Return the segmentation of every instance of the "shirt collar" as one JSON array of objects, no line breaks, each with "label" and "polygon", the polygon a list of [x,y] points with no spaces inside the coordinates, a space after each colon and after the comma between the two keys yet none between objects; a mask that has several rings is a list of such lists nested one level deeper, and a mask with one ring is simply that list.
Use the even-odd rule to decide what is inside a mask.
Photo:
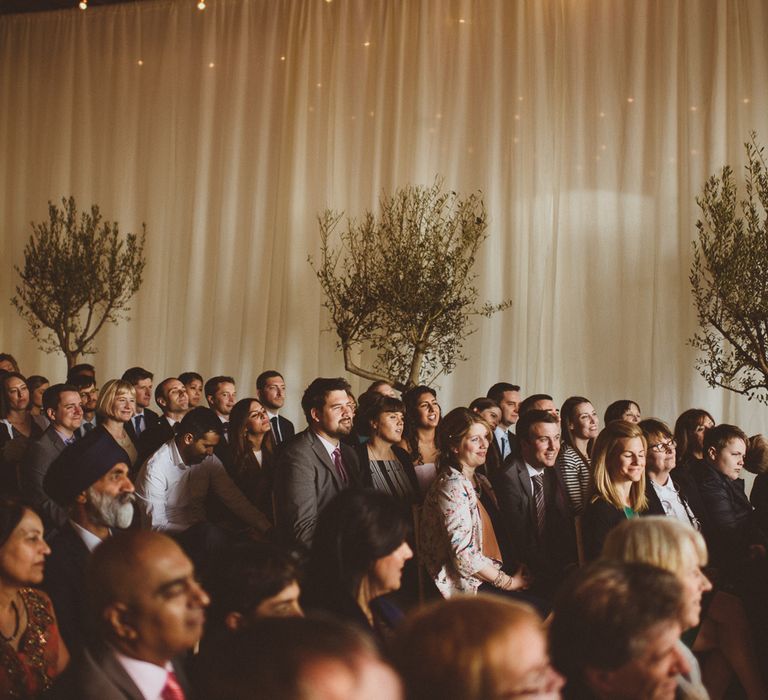
[{"label": "shirt collar", "polygon": [[172,459],[175,465],[181,469],[186,469],[190,467],[183,460],[177,446],[175,437],[170,440],[171,446],[171,453]]},{"label": "shirt collar", "polygon": [[536,469],[532,466],[526,462],[525,465],[528,473],[531,478],[542,475],[544,470],[543,468],[539,470]]},{"label": "shirt collar", "polygon": [[141,692],[143,697],[149,699],[160,698],[167,681],[168,673],[174,669],[169,661],[164,666],[160,666],[128,656],[114,650],[116,658]]},{"label": "shirt collar", "polygon": [[333,454],[336,449],[340,447],[338,443],[335,445],[319,434],[315,433],[316,436],[320,441],[328,453],[332,460],[333,458]]},{"label": "shirt collar", "polygon": [[73,528],[85,545],[89,552],[93,552],[96,547],[103,541],[93,533],[87,530],[74,521],[69,521]]}]

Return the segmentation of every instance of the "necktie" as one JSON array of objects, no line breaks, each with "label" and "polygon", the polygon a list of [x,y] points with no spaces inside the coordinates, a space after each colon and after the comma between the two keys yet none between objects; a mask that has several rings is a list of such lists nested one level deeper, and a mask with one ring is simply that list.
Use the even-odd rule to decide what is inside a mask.
[{"label": "necktie", "polygon": [[229,437],[228,439],[229,422],[228,421],[226,422],[222,422],[222,431],[224,439],[228,442]]},{"label": "necktie", "polygon": [[500,445],[502,461],[504,460],[507,454],[508,450],[508,439],[506,435],[501,437]]},{"label": "necktie", "polygon": [[185,695],[173,671],[169,671],[167,677],[166,683],[161,693],[162,700],[185,700]]},{"label": "necktie", "polygon": [[69,445],[73,444],[76,440],[75,436],[73,434],[73,436],[69,438],[64,441],[65,445]]},{"label": "necktie", "polygon": [[539,534],[543,536],[545,525],[546,516],[545,507],[545,502],[543,488],[543,474],[538,474],[532,477],[533,485],[533,493],[535,502],[537,519],[537,523]]},{"label": "necktie", "polygon": [[283,441],[279,426],[279,417],[275,416],[271,418],[271,422],[273,431],[273,435],[275,439],[276,444],[280,444]]},{"label": "necktie", "polygon": [[337,473],[342,485],[346,486],[348,483],[348,478],[343,462],[340,449],[337,445],[332,454],[332,457]]},{"label": "necktie", "polygon": [[133,418],[135,431],[136,436],[139,436],[143,430],[142,424],[143,414],[138,414]]},{"label": "necktie", "polygon": [[84,422],[82,426],[83,430],[84,435],[85,434],[91,431],[94,427],[92,423],[88,422]]}]

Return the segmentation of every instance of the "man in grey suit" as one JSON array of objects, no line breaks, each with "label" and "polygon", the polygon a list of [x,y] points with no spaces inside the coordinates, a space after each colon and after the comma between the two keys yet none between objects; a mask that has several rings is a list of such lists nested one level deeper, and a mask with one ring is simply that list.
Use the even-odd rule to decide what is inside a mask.
[{"label": "man in grey suit", "polygon": [[100,644],[84,649],[54,686],[53,697],[86,700],[144,700],[152,698],[190,698],[189,690],[182,672],[172,661],[193,648],[202,635],[208,596],[197,581],[192,563],[173,540],[159,533],[131,530],[115,534],[96,547],[88,567],[88,585],[95,615],[100,625]]},{"label": "man in grey suit", "polygon": [[51,464],[67,445],[72,443],[83,419],[83,413],[79,392],[75,386],[66,384],[57,384],[47,388],[43,395],[43,409],[50,422],[49,426],[39,438],[30,444],[22,464],[20,477],[22,497],[40,513],[47,533],[67,523],[67,515],[65,510],[51,500],[43,488],[43,480]]},{"label": "man in grey suit", "polygon": [[275,473],[274,495],[276,528],[284,540],[310,547],[318,515],[332,498],[346,487],[359,484],[359,467],[355,451],[340,440],[351,433],[354,410],[349,394],[350,386],[343,378],[317,378],[307,387],[302,398],[302,407],[309,427],[285,443],[280,453]]},{"label": "man in grey suit", "polygon": [[518,456],[510,455],[500,470],[491,477],[501,513],[507,524],[519,557],[531,572],[534,582],[532,590],[545,598],[551,597],[567,572],[577,561],[575,530],[563,483],[555,465],[560,446],[560,421],[548,410],[532,409],[521,416],[517,424]]}]

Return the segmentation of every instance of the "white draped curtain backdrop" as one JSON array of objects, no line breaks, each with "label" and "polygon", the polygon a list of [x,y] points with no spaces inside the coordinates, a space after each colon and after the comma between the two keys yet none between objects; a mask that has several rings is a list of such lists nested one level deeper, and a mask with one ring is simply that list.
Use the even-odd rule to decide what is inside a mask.
[{"label": "white draped curtain backdrop", "polygon": [[600,412],[615,398],[635,398],[645,414],[671,421],[684,409],[696,405],[754,432],[763,428],[764,408],[727,391],[710,389],[693,369],[694,353],[685,343],[697,327],[688,282],[699,192],[706,178],[728,162],[742,175],[743,143],[754,128],[768,142],[768,7],[763,0],[212,0],[203,12],[190,0],[152,0],[115,6],[0,18],[0,212],[3,270],[0,280],[2,348],[20,358],[23,371],[62,379],[65,359],[39,351],[9,300],[32,222],[47,218],[47,201],[74,194],[81,208],[95,203],[126,232],[148,225],[146,274],[128,321],[102,331],[94,361],[101,382],[136,364],[152,369],[158,379],[187,370],[235,375],[240,397],[253,394],[256,375],[264,368],[282,369],[290,387],[286,414],[302,423],[298,397],[312,377],[345,373],[308,259],[319,251],[317,213],[328,207],[356,216],[377,205],[380,193],[408,183],[431,184],[437,174],[459,192],[482,191],[491,224],[478,264],[478,289],[490,301],[512,298],[512,308],[478,324],[465,346],[468,361],[437,381],[444,408],[467,403],[499,379],[520,383],[524,393],[547,391],[559,402],[574,393],[589,396]]}]

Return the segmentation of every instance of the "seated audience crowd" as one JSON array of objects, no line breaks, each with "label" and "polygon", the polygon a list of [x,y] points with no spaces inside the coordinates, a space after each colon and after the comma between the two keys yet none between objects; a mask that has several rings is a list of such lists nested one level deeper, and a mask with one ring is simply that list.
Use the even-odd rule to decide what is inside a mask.
[{"label": "seated audience crowd", "polygon": [[[637,401],[620,399],[605,408],[603,428],[595,405],[583,396],[565,397],[560,410],[549,393],[522,394],[519,384],[496,382],[485,395],[443,413],[435,389],[416,385],[400,395],[390,382],[375,381],[357,398],[344,378],[316,378],[302,393],[303,430],[283,416],[287,385],[280,371],[264,371],[239,402],[236,378],[188,371],[159,381],[145,368],[135,366],[99,385],[93,365],[74,365],[61,383],[23,374],[12,355],[0,356],[0,697],[102,700],[332,700],[566,698],[602,700],[768,698],[768,439],[716,421],[704,409],[686,409],[673,423],[642,415]],[[744,467],[757,476],[749,500],[741,474]]]}]

